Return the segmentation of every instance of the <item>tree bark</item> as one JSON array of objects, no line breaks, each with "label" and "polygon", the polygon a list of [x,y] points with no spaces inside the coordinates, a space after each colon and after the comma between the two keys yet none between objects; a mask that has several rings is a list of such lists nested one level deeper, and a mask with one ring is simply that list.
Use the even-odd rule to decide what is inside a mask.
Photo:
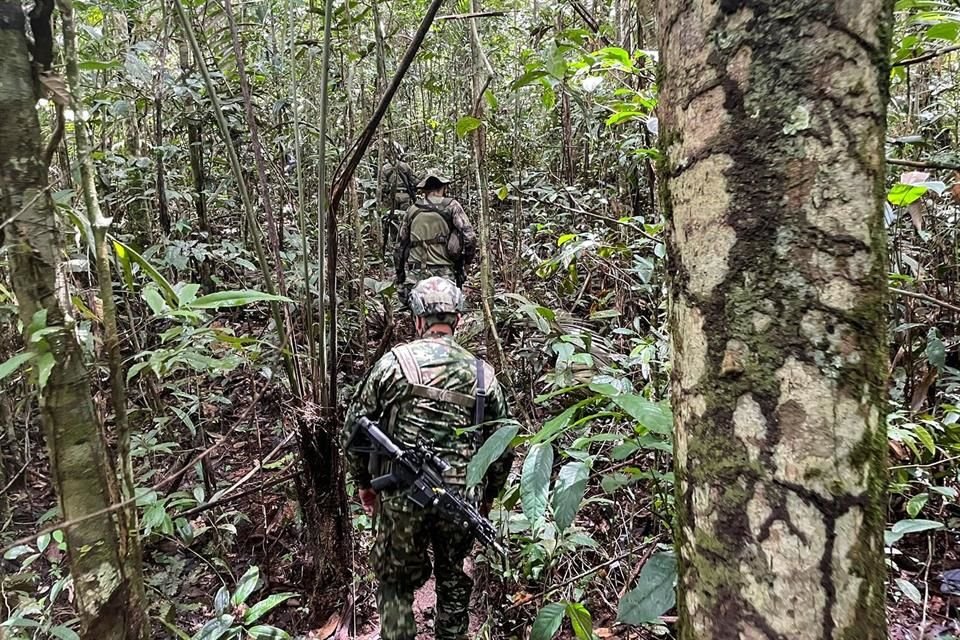
[{"label": "tree bark", "polygon": [[[60,307],[56,293],[57,271],[60,257],[59,234],[47,183],[47,167],[41,162],[42,148],[31,65],[20,2],[0,0],[0,199],[0,220],[12,220],[4,230],[11,263],[11,277],[26,335],[25,340],[41,353],[34,360],[39,371],[43,360],[52,357],[52,366],[39,394],[52,474],[64,520],[74,520],[109,507],[115,494],[106,464],[108,456],[94,409],[88,377],[71,322]],[[84,637],[109,640],[139,637],[136,625],[143,613],[130,604],[135,590],[125,573],[117,524],[112,514],[86,520],[66,530],[69,564]],[[51,332],[35,335],[41,324]],[[45,323],[33,322],[45,313]]]},{"label": "tree bark", "polygon": [[691,2],[660,0],[658,13],[661,49],[661,195],[669,229],[670,324],[674,343],[673,397],[676,431],[680,637],[686,639],[885,639],[883,546],[885,461],[885,245],[882,211],[884,167],[883,152],[892,2],[754,1]]}]

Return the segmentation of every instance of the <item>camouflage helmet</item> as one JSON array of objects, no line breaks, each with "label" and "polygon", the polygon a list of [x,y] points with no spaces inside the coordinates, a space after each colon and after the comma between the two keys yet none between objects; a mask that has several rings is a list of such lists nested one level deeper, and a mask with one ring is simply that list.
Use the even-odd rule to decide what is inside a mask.
[{"label": "camouflage helmet", "polygon": [[449,314],[455,315],[460,313],[464,307],[464,297],[462,291],[451,281],[443,277],[435,276],[420,281],[412,290],[409,297],[409,305],[413,315],[417,317],[438,316]]}]

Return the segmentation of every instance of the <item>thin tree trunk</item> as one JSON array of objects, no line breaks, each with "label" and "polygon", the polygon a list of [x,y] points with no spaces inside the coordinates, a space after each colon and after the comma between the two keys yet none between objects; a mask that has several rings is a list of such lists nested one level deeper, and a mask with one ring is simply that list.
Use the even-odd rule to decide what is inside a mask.
[{"label": "thin tree trunk", "polygon": [[672,393],[676,424],[677,532],[680,639],[877,640],[885,638],[883,529],[885,518],[886,261],[883,219],[884,139],[892,1],[879,0],[845,3],[812,0],[704,3],[660,0],[659,21],[662,62],[660,113],[662,149],[661,192],[669,228],[670,320],[674,346]]},{"label": "thin tree trunk", "polygon": [[[56,488],[63,519],[71,521],[108,508],[112,501],[111,477],[107,467],[108,457],[92,401],[91,389],[71,321],[63,312],[57,299],[57,271],[60,260],[59,233],[47,183],[47,168],[41,161],[42,149],[30,57],[28,53],[24,16],[19,2],[0,0],[0,191],[0,220],[13,219],[4,230],[11,264],[11,277],[28,343],[41,327],[51,331],[34,343],[38,354],[33,363],[41,384],[40,403],[50,460],[52,485]],[[137,587],[132,584],[121,555],[122,542],[112,515],[89,518],[65,531],[77,610],[85,637],[106,640],[140,638],[144,612],[136,601]]]},{"label": "thin tree trunk", "polygon": [[[135,497],[135,488],[131,450],[131,429],[127,414],[126,378],[120,350],[120,340],[113,290],[109,251],[106,237],[110,222],[101,212],[95,181],[95,172],[91,155],[92,147],[87,124],[81,117],[74,122],[74,129],[83,197],[93,235],[96,269],[100,292],[104,333],[104,345],[110,372],[111,397],[114,413],[122,498],[128,501]],[[132,638],[146,638],[145,599],[142,568],[142,555],[136,505],[132,504],[120,511],[121,525],[121,556],[125,566],[124,572],[129,583],[128,614],[128,629]],[[71,0],[59,0],[63,27],[64,54],[73,110],[76,114],[82,111],[82,99],[76,45],[76,31]]]},{"label": "thin tree trunk", "polygon": [[[203,233],[210,234],[210,229],[206,210],[205,185],[205,174],[203,158],[203,143],[201,117],[193,100],[188,97],[187,129],[191,170],[196,194],[195,205],[198,227]],[[183,38],[178,45],[179,63],[184,80],[192,71],[190,60],[189,44]]]}]

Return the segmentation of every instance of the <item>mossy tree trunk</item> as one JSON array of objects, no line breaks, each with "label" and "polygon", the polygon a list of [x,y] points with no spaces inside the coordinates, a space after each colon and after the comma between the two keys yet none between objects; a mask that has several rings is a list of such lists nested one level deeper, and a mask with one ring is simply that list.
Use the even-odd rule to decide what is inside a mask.
[{"label": "mossy tree trunk", "polygon": [[713,3],[660,0],[662,197],[669,226],[671,304],[670,319],[675,352],[672,388],[676,427],[680,637],[686,639],[885,639],[882,533],[884,522],[885,255],[882,216],[885,112],[892,2],[875,0],[857,2],[725,0]]},{"label": "mossy tree trunk", "polygon": [[[42,149],[33,72],[24,29],[24,15],[18,0],[0,0],[0,220],[11,221],[3,230],[9,255],[12,285],[18,301],[20,317],[28,332],[24,340],[46,355],[34,358],[40,371],[53,364],[39,396],[53,482],[65,521],[80,521],[66,529],[69,565],[84,638],[108,640],[139,638],[143,612],[130,602],[135,590],[124,568],[116,513],[84,518],[109,507],[116,497],[116,487],[110,476],[109,456],[94,409],[88,377],[71,323],[58,303],[56,279],[60,255],[59,234],[47,183],[47,168],[41,160]],[[42,323],[31,325],[36,313],[46,311],[45,332],[32,344],[30,338]]]}]

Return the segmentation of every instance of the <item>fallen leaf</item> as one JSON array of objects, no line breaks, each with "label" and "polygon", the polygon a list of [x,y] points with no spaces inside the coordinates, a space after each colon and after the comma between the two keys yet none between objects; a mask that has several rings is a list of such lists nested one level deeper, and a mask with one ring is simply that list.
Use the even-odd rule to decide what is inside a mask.
[{"label": "fallen leaf", "polygon": [[62,106],[67,106],[70,101],[70,96],[64,79],[60,76],[51,72],[44,72],[39,75],[39,81],[54,102]]},{"label": "fallen leaf", "polygon": [[306,636],[306,640],[325,640],[334,634],[338,627],[340,622],[340,615],[334,612],[328,619],[321,628],[309,631]]},{"label": "fallen leaf", "polygon": [[923,228],[923,219],[924,207],[920,201],[916,201],[907,206],[914,226],[919,233]]}]

